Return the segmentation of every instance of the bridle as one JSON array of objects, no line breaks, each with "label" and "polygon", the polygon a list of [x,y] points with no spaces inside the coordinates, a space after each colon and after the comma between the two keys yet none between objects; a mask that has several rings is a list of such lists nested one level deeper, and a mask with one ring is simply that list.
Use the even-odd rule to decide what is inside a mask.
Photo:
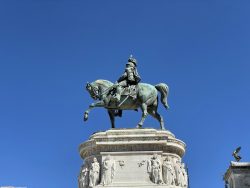
[{"label": "bridle", "polygon": [[92,94],[90,95],[95,99],[101,99],[103,98],[103,94],[104,95],[110,91],[113,87],[114,85],[111,86],[104,90],[105,91],[99,92],[100,88],[94,86],[90,83],[87,83],[86,87],[89,92],[90,90]]},{"label": "bridle", "polygon": [[90,84],[92,83],[87,82],[86,87],[86,88],[90,93],[91,97],[95,98],[93,99],[98,99],[99,97],[99,93],[97,88],[96,90],[96,87],[92,85]]}]

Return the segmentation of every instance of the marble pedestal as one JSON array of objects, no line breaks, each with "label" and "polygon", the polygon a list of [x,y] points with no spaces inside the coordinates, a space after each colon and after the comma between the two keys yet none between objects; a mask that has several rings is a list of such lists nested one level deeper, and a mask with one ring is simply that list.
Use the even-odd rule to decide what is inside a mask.
[{"label": "marble pedestal", "polygon": [[[187,180],[188,178],[182,158],[185,152],[185,144],[183,141],[176,139],[174,135],[170,132],[165,130],[147,129],[112,129],[107,131],[94,133],[89,139],[88,141],[82,143],[79,147],[80,155],[84,161],[79,178],[80,183],[79,188],[98,187],[111,187],[115,188],[140,187],[148,187],[146,188],[161,187],[172,188],[187,187]],[[95,163],[93,161],[95,157],[97,159]]]}]

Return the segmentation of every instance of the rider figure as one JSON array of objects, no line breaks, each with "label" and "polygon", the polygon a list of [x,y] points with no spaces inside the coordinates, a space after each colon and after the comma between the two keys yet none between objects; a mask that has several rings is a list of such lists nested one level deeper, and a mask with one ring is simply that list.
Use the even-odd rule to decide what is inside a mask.
[{"label": "rider figure", "polygon": [[117,102],[120,102],[121,95],[123,88],[129,87],[131,85],[137,85],[141,80],[141,79],[137,71],[137,63],[136,59],[131,56],[133,55],[131,55],[126,65],[125,71],[119,79],[117,80],[116,85],[116,93],[115,98]]}]

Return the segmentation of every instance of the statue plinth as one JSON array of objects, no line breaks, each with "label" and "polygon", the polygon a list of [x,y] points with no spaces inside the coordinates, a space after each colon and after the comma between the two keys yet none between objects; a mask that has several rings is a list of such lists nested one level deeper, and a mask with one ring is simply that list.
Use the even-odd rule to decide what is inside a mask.
[{"label": "statue plinth", "polygon": [[236,162],[232,161],[231,160],[230,165],[225,174],[223,178],[228,188],[249,188],[250,186],[250,162]]},{"label": "statue plinth", "polygon": [[[174,135],[169,131],[164,130],[146,129],[113,129],[103,132],[98,132],[94,134],[85,142],[80,145],[79,150],[81,156],[85,163],[80,171],[85,172],[86,175],[80,174],[79,179],[84,179],[83,183],[79,186],[80,188],[97,187],[134,187],[164,187],[168,188],[181,187],[187,187],[187,174],[184,165],[181,161],[185,151],[185,144],[183,141],[176,139]],[[100,167],[95,171],[96,177],[89,175],[93,174],[94,158],[96,158]],[[97,183],[94,185],[89,183],[90,179]]]}]

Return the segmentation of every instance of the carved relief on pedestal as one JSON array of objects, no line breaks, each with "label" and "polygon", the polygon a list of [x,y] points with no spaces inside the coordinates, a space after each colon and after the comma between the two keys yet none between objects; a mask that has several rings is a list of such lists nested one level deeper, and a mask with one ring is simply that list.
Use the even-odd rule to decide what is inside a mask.
[{"label": "carved relief on pedestal", "polygon": [[145,166],[146,160],[142,160],[142,161],[137,163],[138,165],[138,167],[142,167],[144,164]]},{"label": "carved relief on pedestal", "polygon": [[161,162],[159,158],[158,160],[158,155],[156,154],[154,154],[152,158],[150,159],[152,160],[148,160],[147,167],[147,172],[148,172],[150,176],[150,180],[154,183],[157,184],[162,184],[162,173]]},{"label": "carved relief on pedestal", "polygon": [[99,184],[100,176],[100,167],[99,163],[95,157],[94,156],[93,161],[90,165],[89,176],[89,187],[91,188]]},{"label": "carved relief on pedestal", "polygon": [[187,175],[181,160],[185,151],[185,144],[181,141],[177,139],[169,131],[160,131],[152,129],[126,129],[118,130],[114,129],[103,132],[99,132],[92,135],[88,141],[83,143],[80,147],[80,153],[84,163],[81,169],[81,172],[78,178],[79,184],[79,188],[116,187],[132,187],[135,185],[140,188],[147,187],[172,187],[187,188]]},{"label": "carved relief on pedestal", "polygon": [[187,185],[187,175],[184,165],[180,162],[181,161],[177,159],[176,161],[175,159],[174,167],[176,175],[176,184],[177,186],[186,187]]},{"label": "carved relief on pedestal", "polygon": [[115,169],[115,161],[111,159],[109,155],[108,155],[104,160],[102,164],[102,172],[101,183],[103,186],[111,184],[114,177]]},{"label": "carved relief on pedestal", "polygon": [[163,162],[162,167],[163,178],[163,182],[167,185],[175,185],[175,181],[176,177],[175,171],[170,157],[168,155]]},{"label": "carved relief on pedestal", "polygon": [[181,167],[184,179],[183,186],[186,187],[188,186],[188,176],[185,168],[185,164],[183,163],[182,162]]},{"label": "carved relief on pedestal", "polygon": [[123,160],[119,160],[118,162],[120,167],[123,168],[125,166],[125,162]]},{"label": "carved relief on pedestal", "polygon": [[80,173],[78,177],[78,187],[81,188],[88,188],[89,180],[89,170],[86,163],[82,165],[81,168]]}]

